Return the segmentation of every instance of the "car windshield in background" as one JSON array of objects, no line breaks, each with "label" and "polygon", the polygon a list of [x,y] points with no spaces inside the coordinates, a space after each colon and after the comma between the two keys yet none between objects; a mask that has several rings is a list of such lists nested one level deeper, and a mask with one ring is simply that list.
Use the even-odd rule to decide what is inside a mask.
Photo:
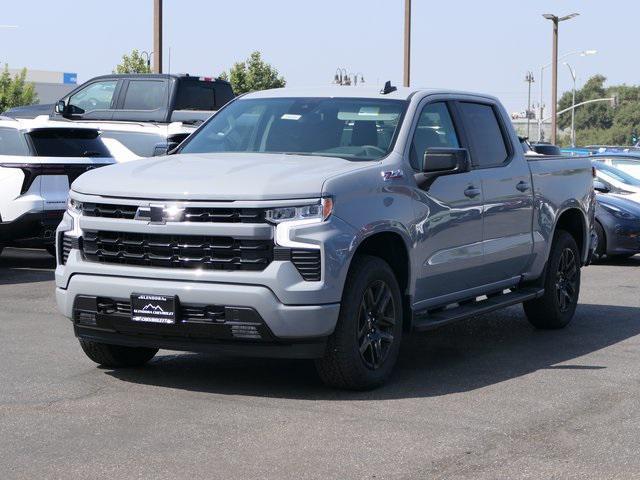
[{"label": "car windshield in background", "polygon": [[596,170],[601,171],[605,174],[626,185],[640,186],[640,180],[629,174],[617,168],[609,166],[605,164],[601,161],[596,161],[592,163],[596,169]]},{"label": "car windshield in background", "polygon": [[111,157],[110,153],[100,138],[98,130],[82,129],[48,128],[34,130],[28,133],[35,150],[37,156],[56,157]]},{"label": "car windshield in background", "polygon": [[195,134],[190,138],[179,152],[184,153],[235,152],[252,152],[298,154],[339,157],[354,160],[374,160],[386,156],[393,147],[393,140],[406,106],[406,101],[345,98],[270,98],[240,100],[233,102],[217,114]]}]

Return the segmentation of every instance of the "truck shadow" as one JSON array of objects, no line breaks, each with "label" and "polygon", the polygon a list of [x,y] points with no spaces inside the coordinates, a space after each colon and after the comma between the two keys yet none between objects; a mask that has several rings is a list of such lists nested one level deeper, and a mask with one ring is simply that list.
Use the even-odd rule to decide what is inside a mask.
[{"label": "truck shadow", "polygon": [[312,361],[269,360],[223,357],[205,354],[188,354],[160,355],[146,367],[132,370],[105,370],[107,374],[128,382],[219,394],[336,401],[436,397],[453,393],[468,392],[544,369],[572,369],[579,375],[588,375],[590,370],[607,369],[607,364],[590,365],[578,358],[640,334],[640,308],[617,306],[580,304],[575,319],[568,328],[558,331],[539,331],[528,325],[520,306],[443,328],[437,331],[405,338],[397,366],[388,384],[376,390],[367,392],[344,392],[324,387],[316,375]]},{"label": "truck shadow", "polygon": [[0,285],[20,284],[36,282],[52,281],[54,279],[55,259],[44,250],[26,250],[6,248],[0,256]]}]

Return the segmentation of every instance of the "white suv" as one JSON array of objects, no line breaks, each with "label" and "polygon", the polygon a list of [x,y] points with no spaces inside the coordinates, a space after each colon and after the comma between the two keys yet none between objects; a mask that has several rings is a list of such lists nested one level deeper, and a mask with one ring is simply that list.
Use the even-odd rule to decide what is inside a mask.
[{"label": "white suv", "polygon": [[0,253],[5,246],[45,248],[51,253],[55,253],[55,230],[65,211],[70,184],[83,173],[89,170],[114,163],[112,155],[100,136],[99,130],[62,122],[29,120],[18,120],[0,116]]}]

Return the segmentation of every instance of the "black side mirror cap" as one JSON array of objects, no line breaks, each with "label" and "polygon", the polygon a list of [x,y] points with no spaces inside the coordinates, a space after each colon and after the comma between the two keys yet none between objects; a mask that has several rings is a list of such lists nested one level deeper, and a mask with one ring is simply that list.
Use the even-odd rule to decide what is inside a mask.
[{"label": "black side mirror cap", "polygon": [[466,149],[458,148],[429,148],[424,152],[421,171],[414,176],[419,187],[423,188],[427,186],[436,178],[441,176],[467,172],[470,168],[468,152]]},{"label": "black side mirror cap", "polygon": [[56,113],[64,115],[66,113],[67,107],[66,109],[66,104],[64,100],[59,100],[55,105],[55,111]]}]

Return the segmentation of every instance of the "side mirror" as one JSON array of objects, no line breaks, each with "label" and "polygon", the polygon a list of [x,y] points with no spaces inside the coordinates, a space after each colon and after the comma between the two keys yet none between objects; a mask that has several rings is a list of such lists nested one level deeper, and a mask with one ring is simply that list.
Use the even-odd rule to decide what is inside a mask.
[{"label": "side mirror", "polygon": [[55,112],[59,114],[65,114],[66,112],[66,104],[64,100],[60,100],[56,103],[55,108]]},{"label": "side mirror", "polygon": [[609,193],[611,190],[606,184],[598,180],[594,180],[593,183],[594,190],[595,190],[601,193]]},{"label": "side mirror", "polygon": [[469,166],[468,153],[466,149],[454,148],[441,148],[429,148],[424,152],[421,172],[415,175],[416,181],[421,188],[428,186],[434,179],[440,176],[455,174],[469,171]]}]

